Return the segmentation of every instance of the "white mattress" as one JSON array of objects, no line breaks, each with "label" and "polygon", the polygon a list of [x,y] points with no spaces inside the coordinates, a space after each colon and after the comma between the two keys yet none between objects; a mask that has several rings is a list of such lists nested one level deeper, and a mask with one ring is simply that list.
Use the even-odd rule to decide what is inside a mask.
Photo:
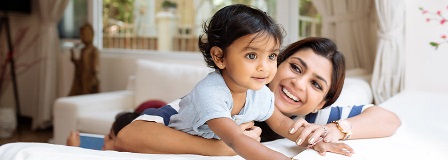
[{"label": "white mattress", "polygon": [[[312,150],[306,150],[302,152],[303,148],[295,146],[291,141],[285,139],[264,143],[266,146],[283,153],[288,156],[292,156],[297,155],[296,158],[305,159],[373,159],[371,160],[383,159],[448,159],[448,152],[444,151],[448,148],[448,125],[446,124],[448,121],[448,93],[438,93],[423,91],[405,91],[380,105],[395,112],[402,119],[402,125],[392,137],[372,139],[350,140],[346,142],[355,150],[356,154],[351,158],[329,153],[324,158]],[[160,159],[193,159],[197,160],[206,159],[243,159],[239,156],[225,157],[210,157],[195,155],[171,155],[149,154],[143,154],[109,151],[99,151],[59,145],[40,143],[11,143],[0,146],[0,160],[35,160],[40,159],[53,160],[77,160],[81,159],[110,160],[117,160],[126,159],[137,160]]]},{"label": "white mattress", "polygon": [[[0,146],[0,160],[39,160],[43,159],[48,160],[78,160],[82,159],[103,160],[147,160],[151,159],[166,160],[188,159],[195,160],[211,159],[224,160],[242,160],[243,158],[236,156],[206,156],[183,154],[179,154],[175,155],[171,154],[142,154],[125,152],[109,151],[101,151],[61,145],[42,143],[30,143],[19,142],[15,143],[11,143]],[[272,149],[283,153],[286,155],[291,157],[299,153],[305,149],[297,146],[294,143],[286,139],[281,139],[275,141],[263,143]]]}]

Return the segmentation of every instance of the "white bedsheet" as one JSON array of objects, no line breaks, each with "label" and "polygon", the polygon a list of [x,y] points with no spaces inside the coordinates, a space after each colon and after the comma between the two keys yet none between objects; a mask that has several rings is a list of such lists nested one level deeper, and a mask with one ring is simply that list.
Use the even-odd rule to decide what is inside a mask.
[{"label": "white bedsheet", "polygon": [[[11,143],[0,146],[0,160],[43,160],[41,159],[50,160],[78,160],[82,159],[97,160],[146,160],[154,159],[161,160],[175,160],[179,159],[198,160],[212,159],[223,160],[242,160],[241,156],[206,156],[183,154],[142,154],[125,152],[109,151],[101,151],[68,146],[43,143],[34,143],[18,142],[16,143]],[[283,153],[286,155],[291,157],[299,153],[305,149],[297,146],[294,143],[286,139],[281,139],[275,141],[263,143],[272,149]]]},{"label": "white bedsheet", "polygon": [[[424,159],[431,160],[448,159],[448,137],[448,124],[448,93],[437,93],[422,91],[405,91],[380,105],[396,113],[402,119],[402,125],[397,131],[395,135],[391,137],[372,139],[368,139],[352,140],[346,141],[356,152],[353,157],[346,157],[329,153],[324,157],[320,156],[313,150],[306,150],[302,152],[303,148],[297,146],[292,142],[286,139],[282,139],[270,142],[264,143],[268,147],[291,157],[297,154],[296,158],[317,160],[322,159],[329,159],[333,160],[342,159],[359,159],[363,160],[394,159]],[[239,156],[225,157],[210,157],[195,155],[171,155],[149,154],[143,154],[109,151],[99,151],[59,145],[40,143],[11,143],[0,146],[0,160],[36,160],[40,159],[53,160],[77,160],[81,159],[110,160],[120,160],[128,159],[132,160],[165,159],[193,159],[197,160],[208,159],[243,159]]]}]

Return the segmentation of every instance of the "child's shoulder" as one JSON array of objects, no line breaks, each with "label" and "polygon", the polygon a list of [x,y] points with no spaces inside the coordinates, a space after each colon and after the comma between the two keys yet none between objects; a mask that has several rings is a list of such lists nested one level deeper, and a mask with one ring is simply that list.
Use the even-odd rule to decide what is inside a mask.
[{"label": "child's shoulder", "polygon": [[210,88],[226,86],[226,85],[222,76],[216,71],[212,72],[210,72],[205,78],[198,82],[195,88]]}]

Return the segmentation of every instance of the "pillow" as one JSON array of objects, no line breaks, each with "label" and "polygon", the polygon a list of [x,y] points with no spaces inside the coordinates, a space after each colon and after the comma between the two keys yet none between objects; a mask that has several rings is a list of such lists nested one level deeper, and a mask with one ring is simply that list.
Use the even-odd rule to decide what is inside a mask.
[{"label": "pillow", "polygon": [[336,102],[331,105],[334,106],[340,106],[355,105],[372,104],[373,102],[373,97],[372,90],[370,86],[364,79],[360,78],[351,78],[347,77],[344,82],[344,85],[341,93],[339,97]]},{"label": "pillow", "polygon": [[145,109],[152,108],[159,108],[165,106],[167,103],[161,100],[149,100],[141,104],[136,108],[134,112],[139,113],[137,114],[141,114]]},{"label": "pillow", "polygon": [[205,66],[199,66],[188,64],[180,64],[165,62],[165,63],[148,60],[137,60],[137,67],[135,83],[134,90],[134,104],[140,104],[150,99],[156,99],[161,100],[165,102],[170,102],[175,100],[184,96],[192,90],[192,88],[210,72],[213,70]]}]

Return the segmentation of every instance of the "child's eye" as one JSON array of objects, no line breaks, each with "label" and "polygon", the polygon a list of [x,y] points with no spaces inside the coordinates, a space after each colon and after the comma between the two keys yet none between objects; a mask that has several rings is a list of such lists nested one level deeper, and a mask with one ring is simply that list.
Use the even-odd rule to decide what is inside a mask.
[{"label": "child's eye", "polygon": [[316,81],[312,81],[312,85],[316,88],[320,90],[322,90],[322,89],[321,85],[317,82]]},{"label": "child's eye", "polygon": [[291,69],[295,71],[295,72],[302,73],[302,71],[298,65],[291,63],[290,64]]},{"label": "child's eye", "polygon": [[273,53],[270,55],[269,54],[269,59],[272,60],[276,60],[277,58],[277,54]]},{"label": "child's eye", "polygon": [[244,57],[251,59],[256,59],[257,57],[257,55],[252,53],[248,54]]}]

